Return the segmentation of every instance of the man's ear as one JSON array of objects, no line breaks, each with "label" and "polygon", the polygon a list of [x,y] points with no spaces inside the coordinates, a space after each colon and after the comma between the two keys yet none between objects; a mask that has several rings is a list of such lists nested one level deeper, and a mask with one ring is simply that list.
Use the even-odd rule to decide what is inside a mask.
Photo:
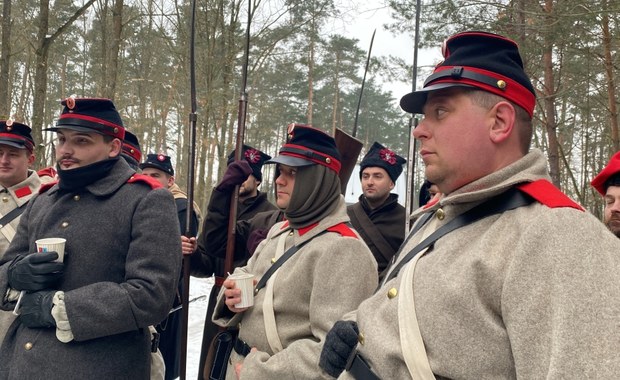
[{"label": "man's ear", "polygon": [[511,135],[513,131],[515,123],[516,113],[514,106],[507,101],[500,101],[489,111],[494,120],[490,130],[490,139],[495,143],[501,143],[507,140]]},{"label": "man's ear", "polygon": [[122,149],[122,142],[119,138],[115,138],[111,141],[110,146],[109,156],[110,158],[118,156],[121,153]]}]

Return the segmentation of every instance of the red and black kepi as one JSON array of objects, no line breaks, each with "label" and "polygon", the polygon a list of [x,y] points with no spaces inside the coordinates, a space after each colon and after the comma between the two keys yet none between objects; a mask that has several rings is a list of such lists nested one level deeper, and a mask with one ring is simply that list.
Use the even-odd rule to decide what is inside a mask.
[{"label": "red and black kepi", "polygon": [[114,104],[110,99],[95,98],[75,98],[71,97],[61,101],[61,103],[64,107],[55,127],[45,129],[45,130],[56,131],[60,129],[69,129],[84,132],[94,132],[123,140],[125,136],[125,129],[123,126],[122,120]]},{"label": "red and black kepi", "polygon": [[132,133],[126,130],[125,131],[125,137],[123,140],[122,149],[122,153],[132,158],[136,161],[136,164],[140,163],[142,156],[141,149],[137,137]]},{"label": "red and black kepi", "polygon": [[277,163],[295,167],[306,166],[316,164],[322,165],[334,171],[338,174],[341,168],[340,155],[337,149],[334,138],[322,131],[309,125],[303,124],[292,124],[288,126],[288,141],[280,148],[278,156],[265,163]]},{"label": "red and black kepi", "polygon": [[161,153],[157,154],[150,153],[152,154],[147,154],[147,160],[139,165],[140,169],[150,168],[154,168],[162,171],[166,173],[171,176],[174,176],[174,170],[171,161],[171,157]]},{"label": "red and black kepi", "polygon": [[487,91],[503,97],[522,107],[532,117],[535,104],[535,92],[530,80],[524,70],[522,60],[518,50],[518,45],[511,39],[492,33],[477,31],[469,31],[456,34],[445,41],[442,50],[444,61],[437,65],[432,75],[427,78],[422,89],[403,96],[400,101],[401,109],[411,113],[422,113],[428,92],[456,86],[471,87]]},{"label": "red and black kepi", "polygon": [[0,121],[0,144],[8,145],[20,149],[26,149],[30,152],[33,152],[34,141],[31,135],[31,128],[24,124],[16,122],[11,119]]}]

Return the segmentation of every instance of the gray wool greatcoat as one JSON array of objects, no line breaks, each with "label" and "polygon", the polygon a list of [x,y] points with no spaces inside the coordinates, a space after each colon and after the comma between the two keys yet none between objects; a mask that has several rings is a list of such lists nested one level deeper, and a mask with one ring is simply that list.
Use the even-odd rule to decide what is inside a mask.
[{"label": "gray wool greatcoat", "polygon": [[[598,220],[587,212],[569,207],[551,207],[535,202],[529,205],[488,217],[443,236],[417,261],[412,282],[418,323],[431,368],[437,378],[460,379],[613,379],[620,375],[620,241]],[[399,332],[398,305],[401,294],[388,296],[390,289],[399,289],[405,269],[395,278],[383,285],[374,296],[364,301],[352,315],[365,339],[357,348],[381,379],[411,379],[404,360]],[[548,179],[545,158],[539,150],[534,150],[522,159],[499,171],[469,184],[446,196],[433,206],[416,211],[413,216],[442,209],[446,218],[433,218],[436,228],[452,220],[455,216],[519,183]],[[425,227],[405,244],[403,255],[411,250],[425,232]],[[338,379],[352,379],[346,371]]]},{"label": "gray wool greatcoat", "polygon": [[140,380],[149,378],[150,364],[150,335],[147,328],[164,319],[170,309],[177,286],[180,268],[181,252],[179,225],[172,194],[165,189],[154,189],[145,182],[131,179],[135,172],[122,160],[118,160],[108,175],[78,191],[62,191],[56,185],[33,198],[22,216],[16,236],[0,265],[0,291],[3,309],[12,310],[16,302],[8,302],[4,296],[8,286],[7,271],[10,263],[17,255],[35,252],[35,240],[47,237],[62,237],[67,239],[65,253],[63,278],[57,289],[64,291],[66,309],[74,340],[67,343],[59,342],[55,328],[30,329],[22,325],[18,319],[12,324],[0,349],[0,379],[123,379]]},{"label": "gray wool greatcoat", "polygon": [[280,222],[272,227],[266,239],[259,244],[255,253],[244,267],[237,268],[234,273],[245,272],[254,273],[257,281],[271,265],[271,260],[275,254],[277,241],[282,234],[288,234],[285,249],[312,239],[282,265],[275,278],[273,300],[278,334],[284,349],[274,354],[267,341],[262,308],[266,291],[262,289],[254,298],[254,306],[232,318],[220,291],[212,321],[222,326],[236,326],[240,323],[239,337],[252,347],[256,347],[258,351],[251,353],[244,359],[233,351],[231,357],[233,363],[228,366],[227,379],[235,379],[234,363],[244,361],[240,380],[295,379],[315,379],[330,378],[319,368],[318,363],[325,336],[335,322],[345,314],[353,310],[377,288],[377,277],[376,261],[362,239],[356,233],[354,237],[343,236],[335,232],[329,232],[316,236],[329,227],[349,220],[342,196],[337,209],[319,222],[317,226],[301,233],[288,227],[288,222]]}]

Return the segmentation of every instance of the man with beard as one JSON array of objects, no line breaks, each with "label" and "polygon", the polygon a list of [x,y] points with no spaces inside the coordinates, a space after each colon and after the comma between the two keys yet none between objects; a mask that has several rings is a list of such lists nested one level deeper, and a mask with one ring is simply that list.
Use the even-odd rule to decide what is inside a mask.
[{"label": "man with beard", "polygon": [[[5,121],[0,121],[0,229],[0,259],[4,255],[15,235],[21,214],[32,197],[38,192],[41,185],[41,181],[38,174],[30,168],[35,159],[33,152],[34,144],[30,127],[10,119]],[[11,311],[0,311],[0,344],[4,338],[7,330],[15,317]]]},{"label": "man with beard", "polygon": [[[12,311],[22,290],[20,315],[10,328],[0,350],[0,379],[145,379],[150,376],[151,338],[148,327],[161,321],[170,309],[180,270],[180,254],[179,229],[172,195],[149,178],[135,173],[120,156],[125,131],[120,117],[111,99],[77,99],[70,98],[63,101],[63,111],[55,126],[49,129],[56,132],[57,140],[55,146],[59,181],[41,188],[40,193],[31,200],[22,216],[15,237],[0,264],[0,307]],[[50,237],[66,238],[64,262],[55,262],[59,255],[55,252],[36,252],[35,240]]]},{"label": "man with beard", "polygon": [[298,124],[289,130],[289,140],[281,148],[278,156],[269,162],[277,165],[276,171],[277,207],[284,211],[286,221],[274,225],[258,247],[246,266],[237,268],[234,273],[252,273],[258,281],[272,266],[278,269],[271,275],[263,288],[257,288],[254,294],[254,306],[243,309],[236,308],[241,295],[233,280],[225,279],[212,320],[222,327],[239,327],[239,335],[227,366],[226,379],[292,379],[315,378],[319,376],[318,358],[325,335],[333,323],[342,315],[352,310],[375,289],[377,282],[376,262],[365,244],[356,232],[347,225],[349,221],[338,175],[340,168],[340,156],[332,137],[313,127]]},{"label": "man with beard", "polygon": [[[269,218],[278,216],[267,211],[277,212],[277,208],[268,201],[266,194],[258,190],[263,178],[262,171],[263,164],[272,157],[248,145],[242,145],[242,160],[234,163],[234,151],[228,155],[227,169],[221,181],[212,191],[202,228],[201,235],[196,239],[182,236],[184,254],[194,254],[190,256],[191,264],[191,275],[198,277],[204,277],[215,276],[215,283],[210,293],[209,304],[205,318],[201,354],[199,364],[198,379],[202,379],[205,372],[205,364],[208,352],[212,341],[220,329],[211,321],[216,299],[226,275],[224,268],[230,206],[234,186],[239,185],[237,213],[238,229],[234,261],[234,267],[245,265],[252,251],[246,251],[246,240],[240,237],[246,236],[243,231],[249,231],[247,221],[259,214],[267,215],[264,222],[274,224],[275,220],[268,222]],[[207,374],[211,368],[206,368]],[[191,247],[186,250],[185,246]]]},{"label": "man with beard", "polygon": [[376,141],[367,152],[360,164],[360,177],[363,193],[359,198],[358,202],[347,207],[347,212],[353,226],[360,234],[372,252],[378,264],[379,277],[382,278],[382,273],[403,241],[405,233],[406,211],[404,207],[398,203],[398,194],[391,193],[397,179],[402,172],[406,160]]},{"label": "man with beard", "polygon": [[604,223],[615,236],[620,237],[620,152],[616,152],[612,157],[606,167],[591,181],[591,185],[604,197]]}]

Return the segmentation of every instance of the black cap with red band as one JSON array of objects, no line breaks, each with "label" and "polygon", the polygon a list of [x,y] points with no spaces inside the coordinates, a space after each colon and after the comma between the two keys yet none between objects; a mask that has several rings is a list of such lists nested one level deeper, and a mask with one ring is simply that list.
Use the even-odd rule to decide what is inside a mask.
[{"label": "black cap with red band", "polygon": [[334,138],[320,130],[309,125],[301,124],[292,124],[288,126],[288,140],[280,149],[278,156],[265,163],[277,163],[295,167],[317,164],[325,166],[334,171],[338,174],[341,168],[340,155],[337,149]]},{"label": "black cap with red band", "polygon": [[31,135],[31,128],[24,124],[16,122],[10,119],[0,121],[0,144],[8,145],[20,149],[26,149],[30,152],[33,152],[34,141]]},{"label": "black cap with red band", "polygon": [[487,91],[503,97],[522,107],[532,117],[535,104],[535,91],[528,76],[524,70],[522,60],[518,50],[518,45],[511,39],[492,33],[476,31],[469,31],[454,35],[446,40],[443,47],[444,61],[437,65],[432,75],[427,78],[422,89],[403,96],[400,101],[401,109],[411,113],[422,113],[428,92],[456,86],[471,87]]},{"label": "black cap with red band", "polygon": [[125,136],[125,130],[120,116],[113,103],[110,99],[88,98],[74,98],[70,97],[60,102],[64,107],[60,117],[57,122],[55,127],[45,129],[45,130],[56,131],[60,129],[69,129],[84,132],[94,132],[123,140]]},{"label": "black cap with red band", "polygon": [[122,154],[123,154],[132,158],[136,161],[136,165],[141,162],[142,155],[138,139],[134,134],[126,130],[125,133],[125,137],[123,141],[122,148]]}]

